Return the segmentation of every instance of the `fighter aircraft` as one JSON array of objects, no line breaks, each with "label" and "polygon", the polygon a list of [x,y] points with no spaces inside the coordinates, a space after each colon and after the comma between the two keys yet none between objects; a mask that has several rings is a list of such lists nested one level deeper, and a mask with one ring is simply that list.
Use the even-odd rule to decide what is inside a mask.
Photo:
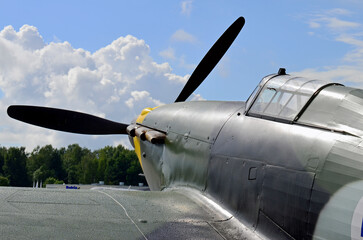
[{"label": "fighter aircraft", "polygon": [[13,105],[8,108],[8,115],[18,120],[35,125],[61,131],[84,134],[128,134],[139,160],[151,190],[156,191],[178,188],[189,188],[214,201],[233,216],[245,229],[224,237],[251,239],[255,238],[284,239],[363,239],[363,90],[344,86],[342,84],[290,75],[282,68],[275,74],[271,74],[263,78],[246,102],[200,101],[186,101],[212,70],[238,35],[245,22],[244,17],[239,17],[221,36],[205,56],[195,70],[174,103],[152,108],[145,108],[131,124],[118,123],[83,113],[66,110],[35,106]]}]

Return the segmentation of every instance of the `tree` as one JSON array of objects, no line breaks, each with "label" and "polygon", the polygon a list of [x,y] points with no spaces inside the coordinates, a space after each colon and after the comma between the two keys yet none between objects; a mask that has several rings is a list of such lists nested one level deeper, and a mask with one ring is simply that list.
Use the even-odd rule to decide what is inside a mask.
[{"label": "tree", "polygon": [[3,168],[6,152],[7,154],[7,149],[5,147],[1,147],[0,150],[0,175],[4,174],[3,173]]},{"label": "tree", "polygon": [[110,146],[107,146],[97,151],[96,152],[96,158],[98,163],[97,170],[97,181],[105,181],[105,174],[107,166],[107,161],[112,158],[114,152],[114,148]]},{"label": "tree", "polygon": [[[43,181],[49,177],[54,177],[58,179],[64,178],[65,174],[62,168],[61,151],[53,148],[52,145],[47,145],[41,148],[39,146],[34,149],[30,155],[27,161],[27,168],[29,176],[32,176],[32,180],[39,181]],[[36,175],[36,178],[34,178],[34,172],[39,170]],[[40,168],[41,170],[41,175],[40,172]]]},{"label": "tree", "polygon": [[121,182],[132,185],[136,185],[140,182],[146,183],[145,179],[139,176],[142,170],[138,160],[136,154],[120,145],[116,147],[107,146],[99,150],[93,151],[86,148],[82,148],[77,144],[73,144],[65,148],[57,149],[52,147],[52,145],[48,145],[41,147],[37,147],[29,154],[26,153],[24,147],[18,148],[13,147],[8,149],[4,147],[0,147],[0,178],[0,184],[15,186],[30,186],[32,181],[37,181],[45,183],[45,181],[52,182],[55,180],[74,184],[79,183],[88,184],[102,180],[107,184],[117,184]]},{"label": "tree", "polygon": [[46,186],[48,184],[61,184],[65,183],[61,180],[59,180],[53,177],[50,177],[46,179],[43,184],[44,185]]},{"label": "tree", "polygon": [[83,154],[81,158],[81,162],[80,167],[81,167],[80,171],[81,173],[79,182],[85,184],[89,184],[95,182],[96,180],[97,173],[98,163],[97,159],[95,159],[95,154],[88,149],[83,149]]},{"label": "tree", "polygon": [[126,182],[126,172],[129,166],[129,164],[126,158],[125,153],[125,148],[120,145],[115,148],[114,148],[112,157],[108,158],[105,173],[105,183],[108,184],[117,184],[120,182]]},{"label": "tree", "polygon": [[33,181],[41,182],[46,179],[47,175],[47,174],[46,170],[45,172],[43,166],[41,166],[41,167],[34,171],[33,174]]},{"label": "tree", "polygon": [[75,184],[79,183],[79,176],[77,172],[78,172],[76,168],[77,167],[70,167],[67,172],[68,172],[67,178],[68,184]]},{"label": "tree", "polygon": [[66,174],[66,179],[65,179],[67,183],[79,183],[80,177],[81,162],[82,156],[83,155],[82,148],[77,144],[73,144],[68,146],[63,155],[62,161],[64,170],[65,170]]},{"label": "tree", "polygon": [[140,182],[146,183],[145,179],[139,176],[140,173],[143,173],[137,157],[134,152],[124,148],[124,147],[120,145],[113,149],[113,155],[107,159],[107,163],[105,171],[105,184],[117,184],[120,182],[124,182],[128,185],[136,185]]},{"label": "tree", "polygon": [[146,180],[145,177],[138,176],[140,175],[138,174],[142,173],[142,169],[136,155],[133,151],[127,150],[126,156],[129,163],[130,161],[130,166],[127,170],[126,181],[127,179],[128,184],[133,185],[137,185],[138,183],[142,183],[146,184]]},{"label": "tree", "polygon": [[4,177],[5,176],[0,176],[0,186],[9,186],[10,183],[8,178]]},{"label": "tree", "polygon": [[23,147],[18,148],[14,147],[10,147],[5,155],[3,168],[4,174],[9,180],[11,186],[28,186],[31,184],[30,183],[27,176],[26,165],[27,156],[25,152],[25,148]]}]

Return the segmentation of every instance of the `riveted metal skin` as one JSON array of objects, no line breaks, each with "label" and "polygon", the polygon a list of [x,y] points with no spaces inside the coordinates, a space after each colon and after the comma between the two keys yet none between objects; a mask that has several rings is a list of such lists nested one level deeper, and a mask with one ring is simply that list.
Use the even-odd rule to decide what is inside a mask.
[{"label": "riveted metal skin", "polygon": [[[308,128],[296,125],[272,122],[267,120],[248,117],[234,116],[226,123],[217,140],[213,149],[209,168],[208,183],[208,191],[212,196],[216,196],[221,203],[229,207],[237,215],[253,228],[269,236],[273,236],[277,239],[289,238],[289,235],[296,236],[303,236],[307,231],[309,219],[308,209],[316,170],[322,167],[321,160],[326,158],[334,141],[330,140],[333,134],[328,132],[323,132],[318,129]],[[254,179],[250,181],[249,170],[254,167],[256,172]],[[239,133],[234,130],[239,129]],[[238,147],[234,144],[238,142]]]},{"label": "riveted metal skin", "polygon": [[[363,132],[363,91],[342,86],[328,86],[319,93],[296,122],[281,122],[245,115],[245,102],[187,102],[161,106],[148,114],[141,125],[167,134],[164,144],[153,144],[147,141],[141,142],[140,147],[143,153],[142,160],[145,176],[152,190],[159,190],[176,186],[189,186],[204,192],[230,211],[238,219],[261,236],[265,236],[271,239],[311,239],[315,237],[322,239],[351,239],[352,218],[359,200],[363,196],[363,161],[363,145],[361,137]],[[358,181],[362,182],[358,187],[349,187]],[[326,223],[336,226],[335,229],[328,228]],[[344,207],[333,199],[345,202]],[[341,195],[341,190],[352,193]]]},{"label": "riveted metal skin", "polygon": [[[152,163],[149,170],[144,166],[145,176],[151,189],[161,189],[167,186],[174,186],[178,185],[187,186],[191,186],[200,190],[205,190],[207,181],[207,173],[212,145],[215,141],[222,127],[231,115],[242,107],[239,102],[230,103],[220,102],[188,102],[162,106],[154,110],[147,115],[143,122],[143,126],[156,129],[160,131],[166,132],[167,136],[164,144],[159,146],[150,144],[143,142],[141,148],[151,153],[156,153],[159,155],[151,154],[146,154],[154,159],[142,159],[143,164]],[[159,179],[157,181],[150,180],[155,176]],[[186,117],[191,120],[185,121]],[[156,157],[159,161],[155,162]]]}]

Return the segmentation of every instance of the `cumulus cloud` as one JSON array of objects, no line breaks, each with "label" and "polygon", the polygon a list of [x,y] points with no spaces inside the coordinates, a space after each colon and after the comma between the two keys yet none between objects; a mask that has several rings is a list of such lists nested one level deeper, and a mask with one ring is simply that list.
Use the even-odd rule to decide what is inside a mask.
[{"label": "cumulus cloud", "polygon": [[184,85],[187,81],[189,79],[190,75],[188,74],[183,77],[175,74],[170,73],[166,73],[165,76],[170,80],[168,81],[173,81],[181,83]]},{"label": "cumulus cloud", "polygon": [[24,48],[30,50],[34,50],[39,49],[45,46],[45,44],[42,38],[35,27],[27,25],[23,25],[20,29],[19,33],[15,31],[12,26],[7,26],[1,31],[0,36],[2,38],[10,41],[16,44],[20,45]]},{"label": "cumulus cloud", "polygon": [[5,27],[0,33],[0,90],[4,93],[0,100],[0,117],[2,121],[0,136],[0,142],[4,145],[13,145],[26,146],[29,151],[37,145],[51,144],[57,147],[66,146],[72,143],[77,143],[92,148],[98,148],[103,146],[126,141],[120,136],[86,136],[57,132],[36,127],[19,122],[9,118],[6,113],[7,106],[14,104],[22,104],[46,106],[69,109],[85,112],[120,122],[128,123],[141,112],[144,107],[152,107],[173,101],[182,87],[187,76],[179,76],[172,73],[172,69],[168,63],[156,63],[150,55],[150,48],[145,42],[130,35],[116,39],[115,41],[93,53],[85,50],[73,48],[69,42],[58,42],[45,43],[36,27],[25,25],[17,31],[11,26]]},{"label": "cumulus cloud", "polygon": [[160,101],[161,100],[153,99],[154,98],[150,97],[150,93],[146,91],[132,91],[131,94],[131,98],[130,98],[126,101],[125,102],[127,106],[131,109],[135,107],[135,103],[140,103],[143,105],[145,105],[145,103],[149,103],[152,106],[159,106],[165,104]]}]

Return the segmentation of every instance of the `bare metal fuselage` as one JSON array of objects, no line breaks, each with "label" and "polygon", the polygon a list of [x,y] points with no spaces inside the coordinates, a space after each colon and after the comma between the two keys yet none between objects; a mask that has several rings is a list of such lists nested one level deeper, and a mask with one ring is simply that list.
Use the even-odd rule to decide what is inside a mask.
[{"label": "bare metal fuselage", "polygon": [[[162,106],[151,111],[142,122],[143,126],[167,133],[167,137],[164,144],[152,144],[147,141],[140,141],[140,156],[145,175],[151,189],[156,190],[177,186],[188,186],[204,192],[229,210],[246,225],[269,238],[281,239],[286,238],[309,239],[313,237],[327,238],[350,239],[355,228],[360,232],[362,222],[354,223],[352,219],[362,195],[360,187],[350,187],[350,184],[363,179],[363,150],[360,136],[363,119],[357,109],[363,105],[363,95],[361,90],[339,86],[330,86],[321,91],[297,122],[286,123],[270,119],[259,118],[245,115],[246,104],[242,102],[211,102],[207,101],[178,103]],[[348,187],[349,196],[344,195],[342,201],[336,193]]]}]

